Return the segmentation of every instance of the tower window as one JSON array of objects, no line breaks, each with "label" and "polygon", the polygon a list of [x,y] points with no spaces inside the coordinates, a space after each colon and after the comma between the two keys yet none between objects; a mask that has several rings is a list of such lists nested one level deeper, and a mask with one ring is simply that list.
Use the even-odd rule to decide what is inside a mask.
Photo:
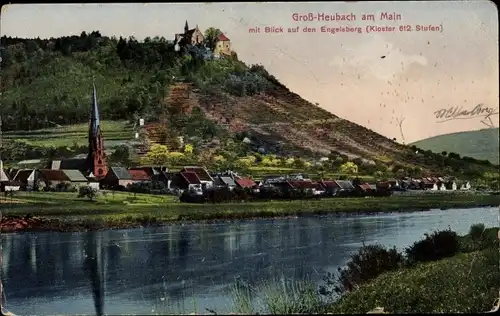
[{"label": "tower window", "polygon": [[103,169],[99,168],[97,172],[99,174],[97,175],[102,175],[104,173]]},{"label": "tower window", "polygon": [[100,158],[98,161],[99,166],[100,165],[102,164],[102,160]]}]

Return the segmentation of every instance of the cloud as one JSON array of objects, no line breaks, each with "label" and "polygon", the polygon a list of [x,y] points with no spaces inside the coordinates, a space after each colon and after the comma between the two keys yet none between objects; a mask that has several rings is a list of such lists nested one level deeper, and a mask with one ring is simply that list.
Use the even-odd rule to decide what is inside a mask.
[{"label": "cloud", "polygon": [[366,75],[370,75],[385,81],[393,79],[403,74],[409,69],[412,64],[427,65],[427,60],[424,56],[418,55],[410,55],[403,53],[401,49],[395,47],[392,43],[385,41],[383,37],[379,35],[373,37],[372,40],[355,48],[345,48],[344,53],[345,57],[335,56],[329,65],[345,69],[346,66],[354,69],[359,74]]}]

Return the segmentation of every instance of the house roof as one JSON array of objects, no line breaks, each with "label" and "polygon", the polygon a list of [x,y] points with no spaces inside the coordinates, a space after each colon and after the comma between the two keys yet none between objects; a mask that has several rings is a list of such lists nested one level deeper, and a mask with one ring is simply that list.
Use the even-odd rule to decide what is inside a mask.
[{"label": "house roof", "polygon": [[39,168],[39,173],[48,181],[68,181],[70,180],[62,170],[41,169],[40,169]]},{"label": "house roof", "polygon": [[364,191],[368,191],[372,189],[371,188],[369,184],[365,183],[361,183],[361,184],[356,185]]},{"label": "house roof", "polygon": [[24,170],[19,170],[15,176],[14,180],[17,181],[27,181],[29,177],[34,171],[33,169],[22,169]]},{"label": "house roof", "polygon": [[218,41],[230,41],[228,37],[226,37],[222,32],[217,38]]},{"label": "house roof", "polygon": [[9,178],[7,174],[4,170],[3,168],[1,169],[0,170],[0,181],[7,182],[5,181],[9,181]]},{"label": "house roof", "polygon": [[150,177],[145,170],[133,170],[129,169],[128,172],[133,180],[142,181],[146,181],[150,180]]},{"label": "house roof", "polygon": [[228,176],[219,176],[220,181],[225,184],[229,186],[236,186],[235,180]]},{"label": "house roof", "polygon": [[[63,159],[57,162],[60,162],[58,163],[52,164],[52,169],[58,169],[77,170],[81,170],[86,169],[86,159],[84,158],[72,158],[70,159]],[[54,166],[56,166],[59,165],[58,168],[54,168]]]},{"label": "house roof", "polygon": [[289,181],[289,182],[294,188],[299,189],[311,189],[316,188],[316,184],[310,181]]},{"label": "house roof", "polygon": [[8,176],[10,179],[14,179],[16,175],[19,170],[20,169],[14,168],[8,168],[6,172]]},{"label": "house roof", "polygon": [[335,181],[329,180],[323,180],[318,183],[326,189],[333,189],[340,188],[340,187]]},{"label": "house roof", "polygon": [[425,185],[432,185],[434,183],[431,178],[423,178],[420,180],[422,180],[421,182]]},{"label": "house roof", "polygon": [[190,184],[201,184],[200,180],[195,172],[180,172],[181,176]]},{"label": "house roof", "polygon": [[78,170],[72,170],[64,169],[62,171],[71,182],[88,182],[88,179]]},{"label": "house roof", "polygon": [[142,166],[144,167],[139,167],[129,168],[129,172],[132,170],[141,170],[146,172],[149,177],[151,177],[155,175],[157,175],[161,173],[161,171],[154,167],[146,166]]},{"label": "house roof", "polygon": [[195,172],[198,177],[200,181],[213,181],[213,179],[209,174],[205,168],[195,166],[191,166],[189,167],[184,167],[182,171],[180,172]]},{"label": "house roof", "polygon": [[246,178],[242,178],[240,179],[236,179],[235,181],[240,187],[245,188],[250,188],[256,185],[256,184],[252,179]]},{"label": "house roof", "polygon": [[350,190],[354,189],[354,187],[351,182],[350,182],[346,180],[334,180],[340,188],[346,190]]},{"label": "house roof", "polygon": [[132,180],[132,177],[126,168],[122,167],[112,167],[110,168],[114,175],[120,180]]}]

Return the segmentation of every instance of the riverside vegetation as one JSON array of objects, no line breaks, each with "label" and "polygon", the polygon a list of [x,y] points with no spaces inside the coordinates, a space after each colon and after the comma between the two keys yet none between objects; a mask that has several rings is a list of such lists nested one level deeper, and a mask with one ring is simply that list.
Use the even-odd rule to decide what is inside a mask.
[{"label": "riverside vegetation", "polygon": [[284,279],[254,287],[237,283],[231,290],[237,311],[244,313],[253,313],[260,312],[276,314],[303,313],[366,313],[381,306],[387,313],[479,313],[491,310],[499,298],[500,279],[498,227],[485,229],[484,224],[474,224],[466,236],[459,236],[451,230],[437,231],[416,242],[405,249],[404,253],[378,245],[366,245],[353,255],[345,267],[339,269],[336,275],[328,274],[319,290],[311,283],[304,281],[296,282]]},{"label": "riverside vegetation", "polygon": [[110,191],[89,194],[83,191],[79,194],[72,192],[18,192],[10,196],[0,198],[2,214],[2,230],[29,231],[47,230],[60,231],[89,230],[155,225],[176,221],[229,220],[249,218],[299,216],[331,214],[367,213],[426,210],[433,208],[453,208],[491,206],[500,204],[500,195],[459,194],[431,194],[423,196],[401,196],[358,198],[324,198],[320,200],[284,200],[245,202],[233,202],[215,204],[181,203],[178,197],[170,195],[156,195]]}]

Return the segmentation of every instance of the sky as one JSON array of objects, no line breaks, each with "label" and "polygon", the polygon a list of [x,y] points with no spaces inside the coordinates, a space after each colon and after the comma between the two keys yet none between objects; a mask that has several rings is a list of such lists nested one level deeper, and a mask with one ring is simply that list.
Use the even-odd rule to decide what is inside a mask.
[{"label": "sky", "polygon": [[[0,23],[0,34],[13,37],[44,38],[72,35],[98,30],[105,36],[133,36],[140,40],[146,37],[162,36],[168,39],[183,31],[186,19],[191,29],[197,25],[203,31],[209,27],[219,28],[231,41],[231,47],[246,64],[261,64],[291,90],[306,99],[341,117],[369,128],[385,136],[407,143],[442,134],[486,128],[480,116],[438,123],[434,111],[457,106],[471,111],[477,104],[499,111],[498,14],[495,4],[489,1],[439,1],[429,2],[392,2],[276,3],[92,4],[36,4],[10,5],[2,7]],[[356,21],[294,21],[293,13],[317,15],[321,13],[329,15],[354,13]],[[361,27],[362,33],[344,32],[333,34],[320,31],[322,27]],[[390,32],[366,32],[366,26],[393,26],[397,30]],[[401,21],[380,20],[381,12],[401,14]],[[284,33],[262,33],[266,26],[284,27]],[[417,25],[437,25],[439,31],[416,31]],[[362,14],[375,14],[375,21],[362,21]],[[287,29],[299,26],[300,33],[288,33]],[[317,28],[315,33],[303,32],[304,27]],[[261,33],[250,33],[249,28],[260,27]],[[498,128],[499,116],[492,116],[494,124]],[[412,32],[398,31],[409,26]]]}]

